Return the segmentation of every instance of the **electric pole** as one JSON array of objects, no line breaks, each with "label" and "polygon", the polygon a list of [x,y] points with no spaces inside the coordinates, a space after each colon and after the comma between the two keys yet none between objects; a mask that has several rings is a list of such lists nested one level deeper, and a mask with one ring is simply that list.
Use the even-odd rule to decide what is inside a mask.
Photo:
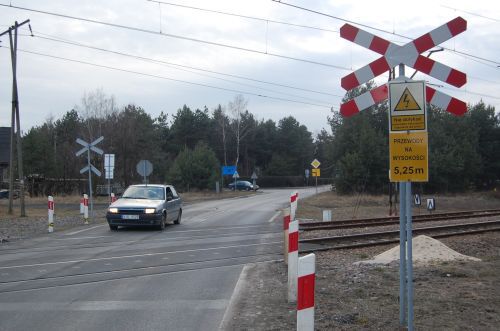
[{"label": "electric pole", "polygon": [[[20,122],[19,101],[17,83],[17,46],[18,28],[21,26],[30,22],[29,19],[19,24],[16,20],[15,24],[0,34],[0,37],[8,33],[9,37],[11,54],[13,80],[12,95],[12,101],[10,147],[9,174],[9,206],[8,213],[13,214],[14,178],[14,132],[16,135],[16,142],[18,165],[17,163],[19,180],[20,191],[21,217],[26,216],[24,194],[24,181],[23,168],[22,147],[20,127]],[[12,31],[14,31],[14,35],[13,37]]]}]

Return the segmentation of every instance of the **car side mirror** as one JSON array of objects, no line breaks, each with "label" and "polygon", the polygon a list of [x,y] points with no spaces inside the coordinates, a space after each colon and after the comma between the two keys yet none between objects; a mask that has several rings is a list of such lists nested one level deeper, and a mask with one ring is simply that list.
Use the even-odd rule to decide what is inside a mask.
[{"label": "car side mirror", "polygon": [[167,201],[171,201],[173,198],[174,197],[168,196],[167,197]]}]

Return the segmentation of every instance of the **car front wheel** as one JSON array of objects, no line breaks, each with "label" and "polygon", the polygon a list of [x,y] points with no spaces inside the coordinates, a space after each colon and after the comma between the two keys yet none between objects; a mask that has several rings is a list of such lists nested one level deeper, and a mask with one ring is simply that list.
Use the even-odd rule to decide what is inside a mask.
[{"label": "car front wheel", "polygon": [[163,231],[165,229],[166,223],[166,215],[165,212],[162,216],[160,223],[158,227],[158,230]]},{"label": "car front wheel", "polygon": [[174,221],[174,224],[180,224],[182,215],[182,210],[179,210],[178,218]]},{"label": "car front wheel", "polygon": [[115,231],[119,230],[118,229],[118,226],[117,225],[113,225],[109,224],[110,230]]}]

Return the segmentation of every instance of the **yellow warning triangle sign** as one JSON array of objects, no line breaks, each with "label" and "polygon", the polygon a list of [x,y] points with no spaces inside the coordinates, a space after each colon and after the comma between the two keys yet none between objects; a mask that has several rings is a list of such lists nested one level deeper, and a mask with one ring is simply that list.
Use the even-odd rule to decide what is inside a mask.
[{"label": "yellow warning triangle sign", "polygon": [[395,111],[408,111],[421,110],[420,106],[418,104],[415,99],[412,95],[408,88],[405,88],[405,89],[396,106],[394,110]]}]

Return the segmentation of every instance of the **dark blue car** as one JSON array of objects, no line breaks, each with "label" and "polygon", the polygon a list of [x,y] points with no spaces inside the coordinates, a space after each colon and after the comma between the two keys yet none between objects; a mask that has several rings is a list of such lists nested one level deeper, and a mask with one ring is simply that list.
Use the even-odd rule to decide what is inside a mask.
[{"label": "dark blue car", "polygon": [[[259,189],[259,187],[258,185],[254,185],[248,181],[236,181],[236,189],[241,190],[251,191],[251,190],[255,191]],[[233,183],[228,184],[228,188],[232,190],[235,190],[235,182],[231,182]]]}]

